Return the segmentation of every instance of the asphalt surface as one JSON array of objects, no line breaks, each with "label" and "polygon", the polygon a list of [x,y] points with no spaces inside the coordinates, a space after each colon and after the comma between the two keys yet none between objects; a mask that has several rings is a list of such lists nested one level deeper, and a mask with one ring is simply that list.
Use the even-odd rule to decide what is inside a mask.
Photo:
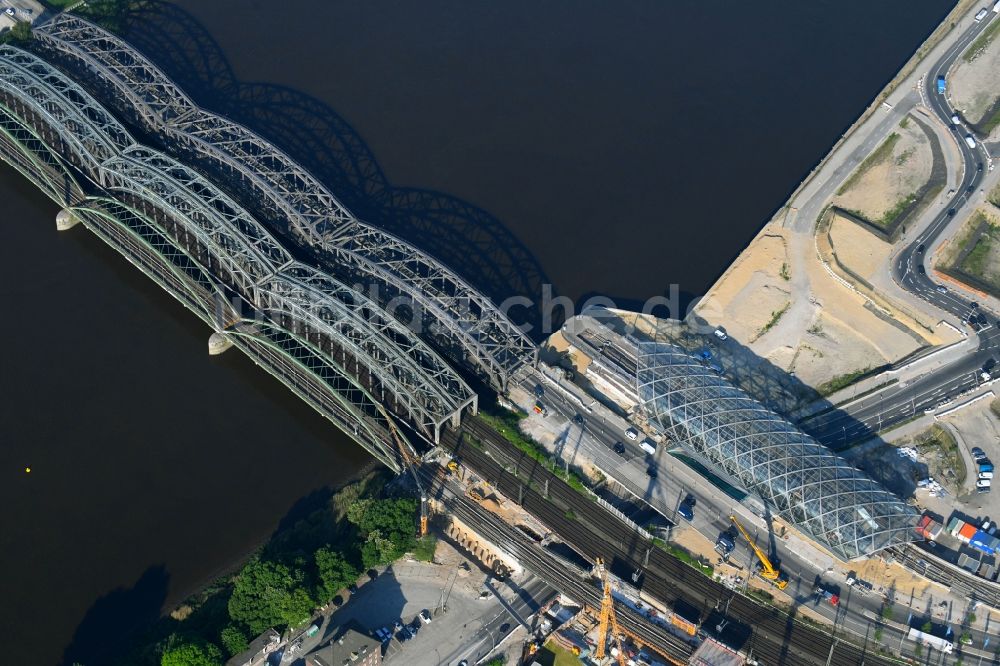
[{"label": "asphalt surface", "polygon": [[[991,359],[1000,360],[1000,316],[950,288],[947,284],[935,282],[927,273],[925,262],[926,255],[950,222],[966,205],[986,174],[988,158],[982,143],[977,140],[975,148],[970,148],[963,138],[971,132],[964,124],[953,125],[951,117],[955,112],[949,106],[946,94],[937,94],[937,76],[947,76],[956,60],[991,22],[1000,18],[991,11],[987,19],[972,25],[927,72],[922,81],[922,97],[939,120],[951,129],[954,140],[961,152],[964,170],[960,186],[938,216],[897,255],[891,267],[892,278],[903,288],[943,311],[963,321],[968,331],[978,335],[979,345],[975,351],[953,364],[911,383],[893,386],[836,411],[803,421],[802,428],[832,448],[841,448],[852,442],[872,436],[882,429],[913,417],[979,385],[981,368]],[[985,316],[986,324],[969,325],[968,320],[973,313]]]}]

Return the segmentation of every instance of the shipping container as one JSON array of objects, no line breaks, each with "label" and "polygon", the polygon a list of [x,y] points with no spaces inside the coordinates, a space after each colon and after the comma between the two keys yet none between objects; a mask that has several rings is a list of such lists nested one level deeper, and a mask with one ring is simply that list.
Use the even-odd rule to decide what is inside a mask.
[{"label": "shipping container", "polygon": [[977,528],[973,525],[968,523],[964,523],[957,537],[967,543],[968,543],[977,532]]},{"label": "shipping container", "polygon": [[952,517],[949,521],[947,527],[947,532],[953,536],[956,536],[961,526],[962,521],[956,517]]},{"label": "shipping container", "polygon": [[936,539],[940,535],[943,530],[943,526],[940,522],[936,521],[931,521],[930,525],[925,530],[927,537],[932,540]]}]

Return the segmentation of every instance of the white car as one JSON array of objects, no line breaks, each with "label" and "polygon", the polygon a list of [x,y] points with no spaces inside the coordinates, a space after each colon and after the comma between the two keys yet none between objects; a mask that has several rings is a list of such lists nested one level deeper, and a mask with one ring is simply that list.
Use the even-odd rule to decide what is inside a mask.
[{"label": "white car", "polygon": [[424,608],[418,615],[421,621],[425,624],[431,624],[432,620],[428,611]]},{"label": "white car", "polygon": [[638,432],[635,428],[631,427],[625,431],[626,437],[631,440],[634,441],[638,438]]},{"label": "white car", "polygon": [[991,479],[985,479],[981,478],[977,480],[976,485],[977,488],[987,488],[991,487]]},{"label": "white car", "polygon": [[721,340],[727,340],[728,336],[726,332],[722,327],[719,327],[714,330],[714,335]]},{"label": "white car", "polygon": [[656,452],[656,444],[653,440],[646,438],[640,443],[640,447],[647,453],[653,456]]},{"label": "white car", "polygon": [[994,472],[990,471],[981,471],[983,472],[979,472],[978,477],[980,479],[992,479],[994,475]]}]

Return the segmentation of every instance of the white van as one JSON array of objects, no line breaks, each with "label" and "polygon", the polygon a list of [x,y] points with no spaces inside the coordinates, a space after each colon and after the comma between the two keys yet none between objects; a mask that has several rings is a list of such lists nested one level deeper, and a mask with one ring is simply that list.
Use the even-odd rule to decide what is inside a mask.
[{"label": "white van", "polygon": [[651,455],[656,454],[656,445],[653,441],[647,438],[640,443],[640,447],[646,452]]},{"label": "white van", "polygon": [[994,472],[990,471],[981,471],[983,472],[979,472],[978,477],[980,479],[992,479],[994,475]]},{"label": "white van", "polygon": [[976,488],[987,488],[991,487],[991,480],[987,479],[982,479],[982,478],[976,481]]}]

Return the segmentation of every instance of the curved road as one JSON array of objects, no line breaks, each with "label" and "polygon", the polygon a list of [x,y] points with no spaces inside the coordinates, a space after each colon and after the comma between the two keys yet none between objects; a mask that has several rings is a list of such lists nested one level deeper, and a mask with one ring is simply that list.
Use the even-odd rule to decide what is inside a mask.
[{"label": "curved road", "polygon": [[[851,405],[810,419],[800,425],[815,437],[834,448],[871,436],[888,426],[913,417],[979,385],[981,368],[991,359],[1000,360],[1000,316],[942,284],[935,282],[926,272],[924,264],[927,249],[932,248],[948,225],[967,203],[983,180],[990,159],[980,141],[971,149],[964,139],[970,131],[964,124],[953,125],[951,118],[955,111],[949,106],[947,95],[937,94],[937,76],[947,77],[953,65],[985,28],[1000,17],[991,11],[982,22],[973,24],[930,69],[923,78],[921,96],[938,119],[952,130],[953,139],[961,151],[964,171],[960,186],[939,215],[896,256],[891,267],[892,278],[903,288],[929,303],[961,320],[978,334],[979,345],[976,350],[944,368],[909,383],[891,386]],[[985,318],[978,322],[968,323],[971,315]]]}]

